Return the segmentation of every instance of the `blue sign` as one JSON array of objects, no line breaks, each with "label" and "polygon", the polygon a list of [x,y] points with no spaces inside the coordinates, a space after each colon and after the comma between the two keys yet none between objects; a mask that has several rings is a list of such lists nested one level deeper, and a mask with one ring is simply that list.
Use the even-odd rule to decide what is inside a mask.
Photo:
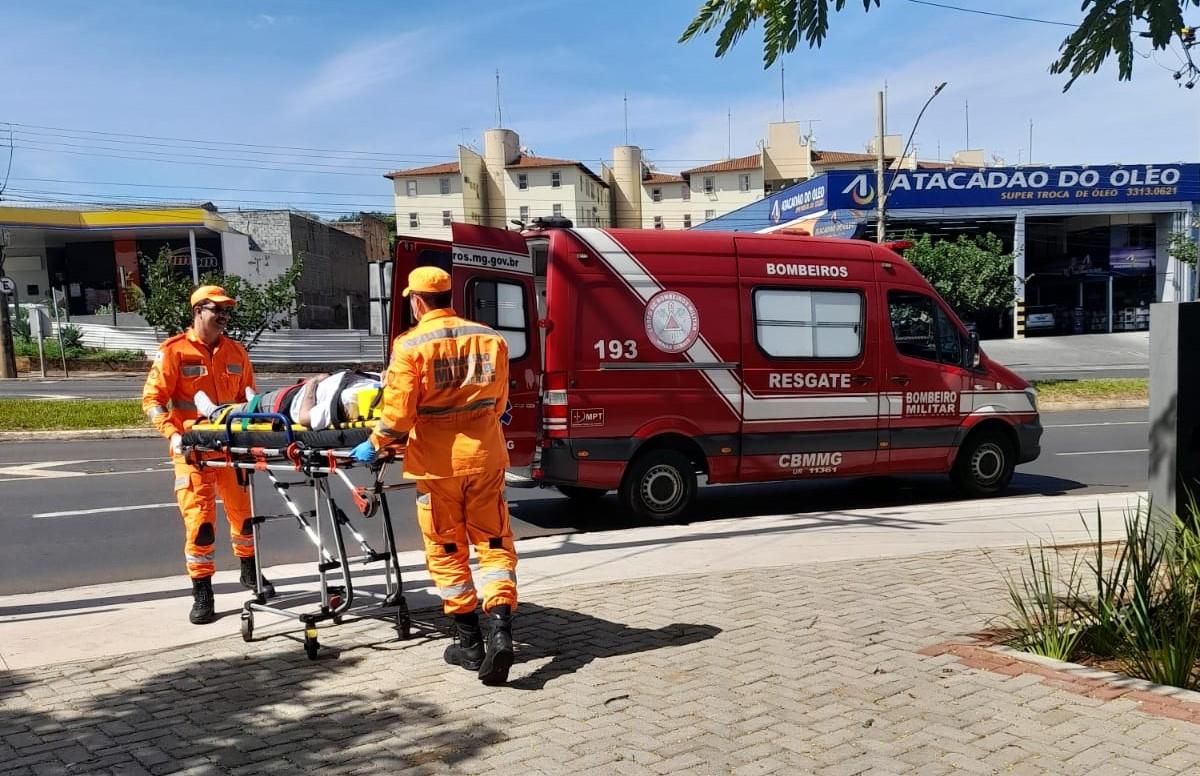
[{"label": "blue sign", "polygon": [[788,188],[768,198],[769,217],[772,225],[784,223],[827,209],[827,188],[824,175]]},{"label": "blue sign", "polygon": [[[884,182],[889,191],[886,203],[889,210],[965,208],[1032,208],[1045,205],[1076,205],[1096,207],[1112,204],[1167,202],[1200,202],[1200,163],[1044,167],[960,168],[925,170],[887,171]],[[876,173],[870,170],[830,172],[784,190],[754,204],[704,223],[705,230],[757,231],[784,224],[827,209],[873,211],[877,207]]]},{"label": "blue sign", "polygon": [[839,209],[826,213],[818,218],[812,228],[812,235],[819,237],[831,237],[848,239],[853,238],[859,227],[865,220],[861,211],[845,209]]}]

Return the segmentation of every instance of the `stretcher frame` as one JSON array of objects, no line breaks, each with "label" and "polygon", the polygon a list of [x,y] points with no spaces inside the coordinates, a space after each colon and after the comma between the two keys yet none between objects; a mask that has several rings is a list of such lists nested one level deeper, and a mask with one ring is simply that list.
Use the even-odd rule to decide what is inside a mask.
[{"label": "stretcher frame", "polygon": [[[313,448],[296,439],[287,417],[274,413],[231,413],[225,420],[224,438],[204,443],[185,444],[182,453],[189,462],[199,467],[236,469],[239,482],[249,486],[252,540],[255,553],[256,579],[255,596],[244,603],[241,613],[241,635],[246,642],[253,641],[256,611],[297,620],[303,625],[303,645],[308,658],[316,660],[320,650],[317,624],[328,621],[339,625],[345,617],[393,620],[401,639],[411,638],[414,624],[404,595],[394,532],[386,492],[414,487],[412,482],[384,485],[384,474],[395,457],[389,456],[368,464],[375,476],[371,486],[355,486],[345,471],[358,465],[347,450]],[[294,520],[317,550],[318,598],[316,610],[295,610],[288,605],[311,599],[314,590],[277,594],[270,604],[262,588],[260,543],[262,526],[270,521]],[[382,550],[375,550],[334,499],[330,484],[331,476],[344,483],[361,517],[370,518],[380,512],[385,546]],[[283,447],[239,446],[234,439],[233,421],[267,422],[281,427],[287,444]],[[289,511],[279,514],[260,514],[256,508],[255,473],[264,473]],[[350,564],[383,563],[385,591],[356,590]],[[313,510],[302,510],[287,491],[297,485],[313,488]],[[361,555],[348,556],[345,535],[348,530],[361,551]],[[279,473],[300,473],[304,480],[285,482],[279,478]],[[331,584],[331,573],[338,572],[340,584]],[[368,598],[369,602],[356,606],[356,598]]]}]

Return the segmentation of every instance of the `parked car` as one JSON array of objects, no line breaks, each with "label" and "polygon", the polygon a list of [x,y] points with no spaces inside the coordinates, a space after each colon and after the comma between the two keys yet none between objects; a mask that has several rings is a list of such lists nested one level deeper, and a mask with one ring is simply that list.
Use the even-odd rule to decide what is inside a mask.
[{"label": "parked car", "polygon": [[1028,307],[1026,313],[1026,332],[1038,331],[1045,332],[1053,332],[1056,328],[1056,323],[1055,308],[1048,306],[1036,306],[1032,307]]}]

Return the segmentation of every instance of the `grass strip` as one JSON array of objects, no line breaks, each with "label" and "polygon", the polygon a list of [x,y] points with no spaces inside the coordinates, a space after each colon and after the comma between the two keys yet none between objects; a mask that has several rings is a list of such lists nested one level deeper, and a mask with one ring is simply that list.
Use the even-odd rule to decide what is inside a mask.
[{"label": "grass strip", "polygon": [[149,424],[141,408],[140,400],[131,399],[115,400],[38,400],[18,398],[1,398],[0,403],[0,431],[27,431],[123,428],[146,426]]},{"label": "grass strip", "polygon": [[1101,400],[1148,400],[1148,378],[1101,378],[1099,379],[1065,380],[1060,379],[1038,380],[1033,383],[1038,392],[1039,402],[1055,402]]}]

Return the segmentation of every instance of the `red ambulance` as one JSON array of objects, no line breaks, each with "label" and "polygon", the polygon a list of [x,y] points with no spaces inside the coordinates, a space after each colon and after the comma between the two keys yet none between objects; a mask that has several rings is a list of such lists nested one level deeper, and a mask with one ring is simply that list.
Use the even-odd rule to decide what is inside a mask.
[{"label": "red ambulance", "polygon": [[[553,486],[573,499],[591,499],[615,489],[628,509],[642,517],[666,519],[680,514],[694,497],[700,474],[711,484],[890,474],[948,473],[968,496],[991,495],[1007,487],[1016,465],[1037,458],[1041,431],[1034,389],[1022,378],[988,358],[927,281],[899,255],[874,243],[787,235],[621,229],[573,228],[566,219],[551,219],[523,232],[454,223],[452,243],[400,237],[392,284],[398,289],[413,266],[433,264],[452,272],[455,309],[500,331],[510,344],[511,412],[505,432],[511,459],[510,484]],[[391,331],[407,329],[408,305],[394,305]]]}]

